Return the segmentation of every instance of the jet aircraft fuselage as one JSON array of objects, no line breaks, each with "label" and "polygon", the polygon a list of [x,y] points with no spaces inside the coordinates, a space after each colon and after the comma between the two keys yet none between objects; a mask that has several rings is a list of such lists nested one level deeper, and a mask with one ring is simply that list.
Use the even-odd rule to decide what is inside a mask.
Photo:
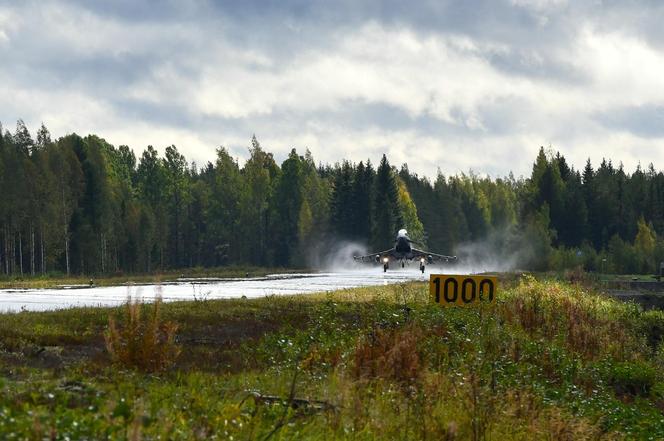
[{"label": "jet aircraft fuselage", "polygon": [[403,259],[412,259],[412,249],[410,240],[405,229],[401,229],[397,234],[394,250],[395,250],[395,255],[397,255]]},{"label": "jet aircraft fuselage", "polygon": [[417,249],[412,246],[414,242],[409,237],[406,229],[400,229],[397,233],[393,248],[381,252],[363,256],[354,256],[355,261],[372,261],[383,263],[383,270],[387,271],[390,261],[399,261],[404,268],[406,263],[415,259],[419,259],[420,263],[420,269],[423,273],[426,263],[430,264],[437,260],[447,262],[457,260],[456,256],[447,256],[424,251]]}]

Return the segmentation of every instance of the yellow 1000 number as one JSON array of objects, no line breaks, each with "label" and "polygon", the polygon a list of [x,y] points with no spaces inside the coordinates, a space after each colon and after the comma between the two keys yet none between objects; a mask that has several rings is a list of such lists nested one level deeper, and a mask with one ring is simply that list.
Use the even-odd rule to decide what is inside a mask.
[{"label": "yellow 1000 number", "polygon": [[497,277],[493,276],[446,275],[441,275],[431,274],[430,279],[429,287],[431,302],[446,306],[463,306],[480,303],[488,303],[495,302],[497,287]]}]

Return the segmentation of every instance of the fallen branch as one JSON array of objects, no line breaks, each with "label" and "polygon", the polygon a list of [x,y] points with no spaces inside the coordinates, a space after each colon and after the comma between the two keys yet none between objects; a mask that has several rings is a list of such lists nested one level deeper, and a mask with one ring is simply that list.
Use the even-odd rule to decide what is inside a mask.
[{"label": "fallen branch", "polygon": [[312,400],[300,398],[287,398],[271,395],[266,395],[256,391],[247,391],[248,395],[247,398],[252,397],[256,404],[277,404],[290,407],[295,410],[299,410],[305,413],[325,412],[327,411],[338,412],[338,408],[337,406],[326,401],[318,400]]}]

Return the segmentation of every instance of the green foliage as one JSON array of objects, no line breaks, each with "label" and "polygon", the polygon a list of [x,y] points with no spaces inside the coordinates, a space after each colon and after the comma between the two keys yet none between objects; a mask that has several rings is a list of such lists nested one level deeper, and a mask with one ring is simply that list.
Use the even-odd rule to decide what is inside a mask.
[{"label": "green foliage", "polygon": [[239,233],[240,206],[242,187],[242,178],[238,164],[223,146],[217,150],[216,168],[212,171],[211,186],[208,209],[209,216],[207,228],[209,245],[214,249],[215,265],[226,264],[239,257],[237,249],[231,248],[231,244]]},{"label": "green foliage", "polygon": [[403,227],[407,229],[410,238],[415,241],[420,243],[424,242],[424,228],[418,216],[417,209],[404,183],[398,177],[396,178],[398,191],[398,210],[401,214],[403,221]]},{"label": "green foliage", "polygon": [[653,366],[644,362],[620,362],[611,367],[610,381],[615,390],[618,395],[645,396],[649,395],[655,383],[657,376],[657,372]]},{"label": "green foliage", "polygon": [[245,191],[240,192],[240,231],[244,239],[244,244],[242,248],[246,254],[243,255],[241,261],[253,262],[262,265],[267,265],[269,258],[268,246],[271,222],[269,206],[278,171],[278,167],[271,154],[264,151],[254,135],[252,139],[252,145],[249,149],[250,156],[242,170],[242,175],[245,186]]},{"label": "green foliage", "polygon": [[663,408],[664,404],[664,382],[656,382],[651,388],[651,396],[654,401],[659,408]]},{"label": "green foliage", "polygon": [[387,249],[393,243],[395,232],[403,227],[403,219],[399,209],[399,196],[397,183],[393,171],[388,162],[386,155],[383,156],[377,169],[374,183],[373,212],[372,247],[380,250]]},{"label": "green foliage", "polygon": [[640,256],[643,266],[640,270],[645,272],[654,270],[654,255],[657,238],[655,233],[652,227],[646,224],[646,223],[642,216],[637,223],[637,234],[634,241],[635,252]]},{"label": "green foliage", "polygon": [[282,170],[275,189],[275,203],[277,243],[275,245],[275,259],[285,266],[298,264],[298,256],[296,256],[298,240],[298,222],[304,197],[303,192],[303,158],[298,156],[294,148],[282,165]]},{"label": "green foliage", "polygon": [[529,269],[570,269],[582,264],[587,271],[652,274],[664,259],[664,174],[649,166],[645,171],[638,167],[631,175],[604,159],[596,169],[588,160],[583,170],[575,170],[560,153],[540,148],[528,178],[492,178],[471,173],[445,177],[440,172],[433,182],[410,171],[405,163],[397,172],[384,154],[376,170],[369,161],[356,164],[342,158],[337,165],[317,165],[309,151],[301,157],[294,149],[281,165],[252,136],[248,160],[242,164],[225,148],[218,148],[216,161],[201,166],[188,162],[175,145],[165,147],[162,155],[150,145],[137,157],[128,146],[115,147],[94,134],[82,138],[74,133],[53,141],[43,124],[34,138],[21,120],[13,133],[3,132],[0,141],[0,271],[7,277],[60,271],[67,274],[111,274],[121,272],[150,272],[201,266],[210,267],[237,263],[265,266],[307,266],[313,253],[341,240],[361,241],[377,251],[391,247],[396,230],[406,228],[414,240],[424,243],[434,252],[463,255],[468,249],[498,250],[498,259]]},{"label": "green foliage", "polygon": [[549,260],[552,253],[551,243],[555,232],[550,229],[549,207],[545,202],[539,210],[532,215],[527,221],[524,233],[524,239],[523,248],[528,255],[525,259],[529,267],[538,270],[544,270],[548,268],[550,264]]}]

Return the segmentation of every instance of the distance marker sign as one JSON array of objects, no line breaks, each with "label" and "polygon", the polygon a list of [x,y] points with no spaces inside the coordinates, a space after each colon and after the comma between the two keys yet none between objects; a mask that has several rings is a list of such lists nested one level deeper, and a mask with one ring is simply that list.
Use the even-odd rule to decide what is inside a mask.
[{"label": "distance marker sign", "polygon": [[431,302],[439,304],[443,306],[464,306],[478,304],[481,302],[491,303],[495,302],[498,285],[497,277],[493,276],[449,275],[435,274],[431,274],[430,277],[429,289]]}]

